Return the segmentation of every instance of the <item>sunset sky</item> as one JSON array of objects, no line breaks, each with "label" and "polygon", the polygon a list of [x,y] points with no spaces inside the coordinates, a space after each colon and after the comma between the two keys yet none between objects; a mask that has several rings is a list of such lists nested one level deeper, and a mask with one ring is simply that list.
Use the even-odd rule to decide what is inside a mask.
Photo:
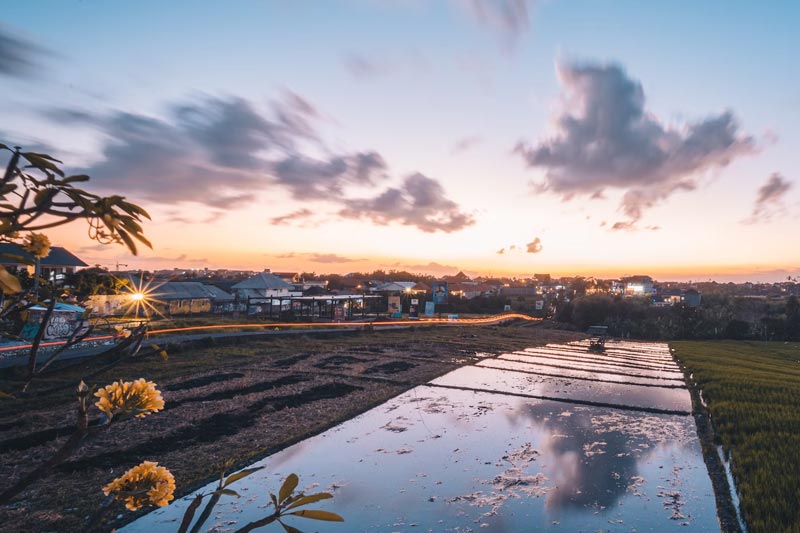
[{"label": "sunset sky", "polygon": [[144,228],[155,247],[133,258],[121,247],[104,247],[90,241],[79,223],[51,232],[52,239],[89,263],[132,268],[234,268],[339,272],[394,268],[435,273],[592,275],[607,277],[647,273],[661,280],[777,281],[800,275],[800,186],[800,63],[797,59],[800,2],[433,0],[122,2],[52,0],[7,4],[0,19],[0,142],[48,152],[62,159],[70,172],[90,173],[92,191],[123,195],[147,208],[154,219]]}]

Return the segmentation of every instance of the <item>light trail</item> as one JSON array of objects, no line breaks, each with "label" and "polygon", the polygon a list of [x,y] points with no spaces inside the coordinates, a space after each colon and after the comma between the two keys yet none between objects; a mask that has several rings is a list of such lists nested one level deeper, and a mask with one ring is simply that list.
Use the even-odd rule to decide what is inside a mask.
[{"label": "light trail", "polygon": [[[228,324],[197,326],[151,330],[146,334],[149,336],[173,333],[239,329],[298,329],[303,328],[326,329],[369,327],[376,328],[391,326],[432,325],[450,326],[469,325],[486,325],[514,319],[536,322],[542,319],[516,313],[508,313],[489,317],[453,319],[443,318],[434,318],[414,320],[402,320],[375,322],[313,322],[233,324]],[[0,353],[11,351],[24,350],[32,348],[32,344],[1,347]],[[83,343],[116,339],[115,334],[86,338],[79,345]],[[41,342],[39,347],[60,346],[66,344],[66,341]]]}]

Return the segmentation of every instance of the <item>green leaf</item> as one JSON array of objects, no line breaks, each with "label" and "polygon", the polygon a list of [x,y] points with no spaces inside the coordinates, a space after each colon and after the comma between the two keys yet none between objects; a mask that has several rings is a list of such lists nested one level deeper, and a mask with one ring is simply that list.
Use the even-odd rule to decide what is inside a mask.
[{"label": "green leaf", "polygon": [[[31,155],[47,160],[58,163],[63,164],[63,162],[47,154],[41,153],[32,152],[28,152],[27,155]],[[22,155],[24,156],[27,154],[23,153]]]},{"label": "green leaf", "polygon": [[288,510],[313,503],[323,500],[332,498],[333,496],[328,493],[318,493],[301,497],[286,508]]},{"label": "green leaf", "polygon": [[192,502],[185,512],[180,526],[178,532],[179,533],[186,533],[191,523],[195,513],[201,503],[204,496],[202,493],[194,498]]},{"label": "green leaf", "polygon": [[116,232],[120,237],[133,255],[138,255],[136,246],[134,242],[130,237],[126,231],[118,229],[117,228]]},{"label": "green leaf", "polygon": [[214,490],[214,494],[220,494],[224,495],[233,496],[239,498],[240,496],[237,492],[231,489],[226,489],[222,488],[224,489],[219,489],[215,491]]},{"label": "green leaf", "polygon": [[30,163],[39,170],[46,171],[48,170],[62,177],[64,176],[63,171],[51,161],[61,162],[43,154],[40,154],[29,152],[20,154]]},{"label": "green leaf", "polygon": [[55,191],[51,189],[39,189],[34,196],[34,204],[38,207],[42,206],[45,202],[49,202],[54,197]]},{"label": "green leaf", "polygon": [[300,510],[287,514],[312,519],[324,521],[344,522],[344,519],[336,513],[320,510]]},{"label": "green leaf", "polygon": [[0,265],[0,290],[5,294],[16,294],[22,292],[22,288],[19,279],[8,271],[4,267]]},{"label": "green leaf", "polygon": [[279,521],[279,522],[286,532],[287,533],[304,533],[298,529],[294,527]]},{"label": "green leaf", "polygon": [[90,177],[87,175],[75,175],[64,178],[61,182],[65,184],[80,182],[85,182],[90,180]]},{"label": "green leaf", "polygon": [[299,478],[296,474],[292,473],[285,480],[280,488],[278,498],[279,502],[282,503],[289,497],[297,486],[299,482]]},{"label": "green leaf", "polygon": [[257,468],[246,469],[231,475],[226,478],[223,487],[226,487],[231,484],[238,480],[248,476],[253,473],[264,468],[265,467],[255,467]]}]

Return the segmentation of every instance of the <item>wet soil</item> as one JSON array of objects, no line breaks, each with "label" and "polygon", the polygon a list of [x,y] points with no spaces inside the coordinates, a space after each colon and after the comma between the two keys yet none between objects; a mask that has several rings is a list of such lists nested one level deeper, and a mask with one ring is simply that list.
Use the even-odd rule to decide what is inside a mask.
[{"label": "wet soil", "polygon": [[[165,410],[144,418],[124,421],[88,440],[77,454],[0,509],[0,518],[4,531],[80,531],[87,516],[96,509],[103,496],[100,488],[145,459],[169,468],[177,480],[176,498],[217,477],[222,464],[228,460],[240,467],[321,432],[417,385],[490,353],[495,354],[579,338],[577,334],[527,325],[471,327],[421,328],[409,331],[381,331],[320,338],[305,336],[252,341],[211,342],[168,347],[170,357],[167,363],[156,357],[134,359],[94,378],[89,385],[98,388],[118,379],[131,380],[143,377],[156,382],[165,400]],[[84,361],[36,382],[26,398],[0,400],[0,489],[9,485],[50,457],[69,436],[76,414],[73,387],[54,391],[54,385],[75,383],[99,367],[99,362]],[[0,381],[3,390],[12,389],[16,383],[11,376]],[[89,417],[98,422],[101,414],[92,406]],[[125,513],[122,522],[132,520],[137,513]]]}]

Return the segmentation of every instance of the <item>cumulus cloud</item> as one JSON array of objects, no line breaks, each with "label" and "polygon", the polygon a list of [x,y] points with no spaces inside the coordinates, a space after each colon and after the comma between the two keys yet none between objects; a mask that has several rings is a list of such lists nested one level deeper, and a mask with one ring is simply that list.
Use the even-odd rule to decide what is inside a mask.
[{"label": "cumulus cloud", "polygon": [[470,14],[480,23],[498,32],[509,49],[515,46],[523,34],[527,32],[530,25],[529,12],[534,2],[527,0],[469,0],[463,2],[459,1],[457,5],[467,8]]},{"label": "cumulus cloud", "polygon": [[536,237],[530,242],[526,244],[526,252],[528,253],[535,254],[541,252],[543,248],[540,237]]},{"label": "cumulus cloud", "polygon": [[475,223],[473,216],[462,211],[458,204],[448,198],[440,183],[420,173],[416,173],[407,177],[400,188],[390,187],[375,197],[363,199],[349,199],[344,201],[346,207],[339,212],[340,216],[353,219],[366,218],[380,225],[386,225],[393,223],[414,226],[428,233],[440,231],[447,233],[461,230]]},{"label": "cumulus cloud", "polygon": [[761,222],[767,222],[784,209],[783,200],[794,184],[776,172],[769,176],[768,180],[758,190],[753,210],[751,216],[742,222],[750,224]]},{"label": "cumulus cloud", "polygon": [[562,64],[558,64],[558,74],[565,93],[564,109],[558,117],[556,134],[533,145],[520,142],[515,149],[529,166],[545,170],[545,179],[537,188],[560,194],[566,201],[579,194],[602,199],[603,190],[608,188],[624,191],[620,209],[629,219],[615,225],[617,229],[631,229],[647,209],[666,199],[675,192],[693,190],[704,172],[725,167],[734,159],[755,150],[755,139],[742,133],[732,112],[726,111],[697,122],[688,123],[679,128],[666,125],[646,109],[644,92],[640,82],[629,77],[620,66],[611,64]]},{"label": "cumulus cloud", "polygon": [[24,77],[29,76],[34,73],[36,67],[40,57],[47,53],[43,48],[24,39],[14,35],[4,28],[0,26],[0,75],[12,77]]}]

